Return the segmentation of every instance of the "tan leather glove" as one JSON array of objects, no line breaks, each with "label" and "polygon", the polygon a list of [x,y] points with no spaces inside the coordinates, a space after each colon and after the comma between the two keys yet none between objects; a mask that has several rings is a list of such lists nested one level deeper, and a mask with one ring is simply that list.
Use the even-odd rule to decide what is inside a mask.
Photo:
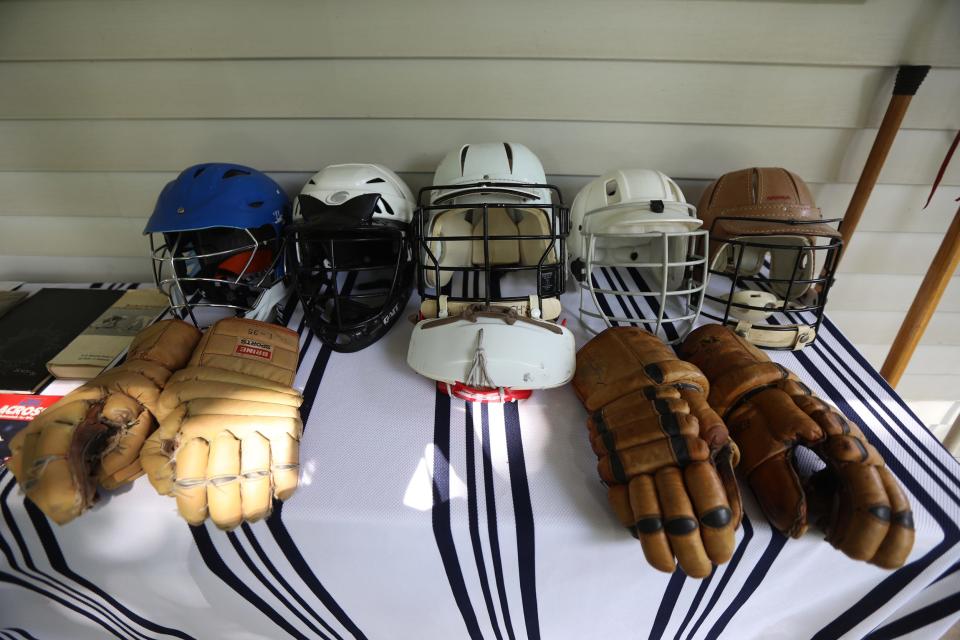
[{"label": "tan leather glove", "polygon": [[172,376],[158,403],[159,428],[144,445],[140,459],[153,485],[161,495],[175,495],[180,514],[192,525],[201,525],[208,515],[219,528],[229,529],[270,515],[273,497],[285,501],[297,488],[299,469],[299,441],[303,429],[298,409],[304,399],[292,386],[298,358],[298,336],[293,330],[257,321],[229,317],[208,329],[185,369]]},{"label": "tan leather glove", "polygon": [[[786,535],[800,537],[806,530],[811,516],[827,533],[827,540],[850,557],[888,568],[901,567],[913,546],[914,526],[908,500],[881,457],[855,424],[815,395],[788,370],[770,361],[767,355],[738,336],[731,328],[718,325],[705,325],[690,334],[681,347],[681,356],[701,368],[711,382],[710,405],[724,418],[742,454],[741,467],[771,524]],[[793,464],[796,445],[808,447],[826,463],[826,468],[809,478],[800,478]]]},{"label": "tan leather glove", "polygon": [[740,498],[733,471],[738,455],[728,436],[724,424],[706,402],[710,384],[697,368],[678,359],[657,337],[636,327],[609,328],[585,345],[577,354],[577,367],[572,386],[590,414],[588,425],[591,444],[599,459],[598,472],[608,487],[608,497],[620,521],[639,538],[647,561],[658,570],[673,572],[676,560],[688,576],[701,578],[711,574],[713,564],[728,562],[734,550],[734,533],[741,517]]},{"label": "tan leather glove", "polygon": [[142,472],[139,461],[140,447],[155,425],[152,414],[156,409],[160,393],[171,374],[185,365],[200,337],[200,332],[193,326],[178,320],[164,320],[144,329],[133,339],[124,363],[103,373],[70,393],[42,413],[11,440],[11,458],[7,464],[30,499],[57,524],[67,523],[94,504],[98,484],[106,488],[114,488],[139,476]]}]

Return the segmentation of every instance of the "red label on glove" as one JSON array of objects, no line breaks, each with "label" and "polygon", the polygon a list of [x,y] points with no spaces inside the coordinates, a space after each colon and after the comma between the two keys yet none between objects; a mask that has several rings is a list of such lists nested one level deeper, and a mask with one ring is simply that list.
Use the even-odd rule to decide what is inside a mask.
[{"label": "red label on glove", "polygon": [[246,338],[239,338],[235,351],[236,354],[261,358],[267,360],[271,360],[273,356],[273,349],[272,345]]}]

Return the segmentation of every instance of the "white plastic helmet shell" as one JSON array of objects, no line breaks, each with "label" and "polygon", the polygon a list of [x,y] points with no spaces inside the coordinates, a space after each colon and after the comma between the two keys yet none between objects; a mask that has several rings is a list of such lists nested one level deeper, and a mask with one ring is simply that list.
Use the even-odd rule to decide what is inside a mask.
[{"label": "white plastic helmet shell", "polygon": [[[505,142],[466,144],[447,154],[438,166],[434,176],[433,186],[464,185],[464,188],[433,192],[430,204],[452,202],[459,205],[478,203],[491,200],[490,194],[496,194],[495,200],[510,202],[521,202],[529,204],[551,204],[550,190],[524,187],[524,185],[539,185],[547,183],[542,163],[532,151],[522,144]],[[476,185],[489,182],[512,183],[518,188],[502,187],[489,187],[482,189]]]},{"label": "white plastic helmet shell", "polygon": [[[621,169],[607,172],[589,183],[578,192],[571,207],[570,220],[570,233],[567,245],[571,260],[586,258],[585,234],[639,233],[657,231],[681,231],[698,229],[702,223],[695,215],[695,207],[687,203],[683,193],[675,181],[660,171],[647,169]],[[663,212],[654,212],[651,208],[651,201],[661,201],[664,206]]]},{"label": "white plastic helmet shell", "polygon": [[577,195],[571,208],[568,247],[569,263],[580,287],[580,318],[588,330],[595,332],[606,326],[625,324],[650,327],[667,342],[677,342],[691,329],[702,304],[705,285],[691,274],[706,272],[706,256],[696,256],[693,250],[698,244],[705,248],[707,232],[676,182],[660,171],[645,169],[622,169],[608,172],[587,184]]},{"label": "white plastic helmet shell", "polygon": [[[303,187],[300,194],[309,196],[331,205],[338,205],[357,196],[374,193],[380,194],[382,201],[373,215],[374,219],[392,220],[407,223],[411,222],[415,205],[415,199],[409,187],[396,173],[381,165],[352,163],[330,165],[313,175]],[[293,212],[295,220],[300,217],[299,202],[295,200]]]}]

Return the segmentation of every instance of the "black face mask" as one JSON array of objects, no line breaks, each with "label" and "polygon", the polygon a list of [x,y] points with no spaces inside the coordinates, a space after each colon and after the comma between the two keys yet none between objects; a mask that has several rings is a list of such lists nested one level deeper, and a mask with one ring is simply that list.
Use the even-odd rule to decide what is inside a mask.
[{"label": "black face mask", "polygon": [[375,219],[373,215],[379,206],[379,195],[371,194],[357,197],[338,205],[328,205],[308,196],[300,196],[300,211],[304,219],[288,228],[288,266],[305,312],[307,324],[322,341],[337,352],[352,352],[365,348],[383,336],[400,317],[412,291],[413,266],[409,224]]}]

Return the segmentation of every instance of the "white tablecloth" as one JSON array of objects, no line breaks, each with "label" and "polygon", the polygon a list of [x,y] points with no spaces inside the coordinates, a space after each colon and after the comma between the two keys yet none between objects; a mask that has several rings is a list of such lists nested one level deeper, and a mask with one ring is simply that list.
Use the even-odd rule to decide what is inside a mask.
[{"label": "white tablecloth", "polygon": [[[92,510],[63,528],[51,523],[21,496],[9,471],[0,471],[0,637],[9,638],[369,638],[591,639],[596,638],[738,638],[936,637],[960,616],[960,467],[828,319],[814,347],[773,356],[860,425],[910,495],[917,528],[916,544],[906,566],[891,572],[845,558],[813,531],[798,541],[771,531],[744,483],[745,514],[733,559],[702,581],[658,572],[647,566],[638,543],[616,522],[608,506],[585,433],[585,413],[569,388],[535,392],[531,400],[505,405],[472,405],[437,393],[432,383],[407,369],[405,356],[412,325],[402,321],[378,345],[354,354],[333,354],[308,331],[298,308],[287,323],[301,332],[301,361],[296,383],[305,392],[301,488],[267,520],[224,534],[211,525],[191,529],[177,516],[173,499],[156,495],[146,479],[104,499]],[[572,313],[564,313],[581,346],[586,338]],[[576,309],[575,294],[566,295],[565,309]],[[47,393],[64,392],[63,383],[55,383]]]}]

